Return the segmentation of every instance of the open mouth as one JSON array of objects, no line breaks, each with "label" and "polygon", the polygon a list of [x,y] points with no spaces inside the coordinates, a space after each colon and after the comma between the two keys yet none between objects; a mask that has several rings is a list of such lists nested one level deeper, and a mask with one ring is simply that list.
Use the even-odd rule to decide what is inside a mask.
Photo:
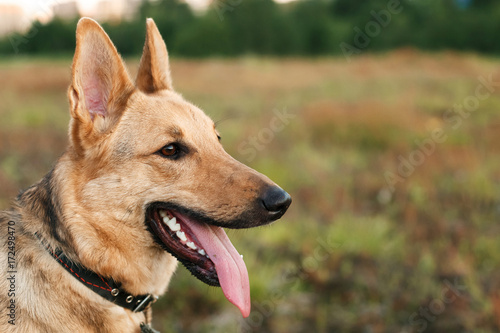
[{"label": "open mouth", "polygon": [[148,209],[147,218],[151,230],[162,247],[174,256],[197,278],[208,285],[221,287],[227,299],[239,308],[244,317],[248,317],[250,310],[250,297],[248,273],[242,257],[232,245],[223,228],[203,222],[196,218],[186,209],[177,209],[165,204],[155,204]]}]

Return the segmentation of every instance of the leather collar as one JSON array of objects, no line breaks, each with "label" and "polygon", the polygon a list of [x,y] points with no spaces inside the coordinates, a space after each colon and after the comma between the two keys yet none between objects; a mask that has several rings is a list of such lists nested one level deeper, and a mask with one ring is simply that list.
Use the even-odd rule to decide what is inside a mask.
[{"label": "leather collar", "polygon": [[132,311],[133,312],[141,312],[149,308],[159,297],[151,294],[139,295],[133,295],[121,288],[119,283],[117,283],[111,279],[106,279],[94,272],[84,267],[77,263],[75,263],[65,256],[62,250],[53,250],[36,232],[35,235],[46,249],[59,264],[74,277],[84,285],[107,300],[115,304]]}]

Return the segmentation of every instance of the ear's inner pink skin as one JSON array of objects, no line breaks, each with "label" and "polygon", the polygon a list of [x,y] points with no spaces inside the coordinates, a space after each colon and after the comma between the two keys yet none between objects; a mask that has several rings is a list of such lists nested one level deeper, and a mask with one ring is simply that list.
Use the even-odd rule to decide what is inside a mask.
[{"label": "ear's inner pink skin", "polygon": [[84,86],[85,102],[87,108],[93,121],[96,115],[100,116],[105,117],[107,113],[106,109],[107,103],[107,99],[102,90],[99,84],[99,81],[93,78],[88,78]]}]

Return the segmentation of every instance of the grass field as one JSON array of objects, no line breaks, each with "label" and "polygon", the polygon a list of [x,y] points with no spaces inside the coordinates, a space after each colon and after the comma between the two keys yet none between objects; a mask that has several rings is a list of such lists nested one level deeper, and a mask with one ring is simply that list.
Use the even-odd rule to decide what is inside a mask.
[{"label": "grass field", "polygon": [[[500,328],[500,208],[498,200],[500,193],[500,91],[499,60],[449,53],[427,55],[408,49],[384,55],[360,57],[349,63],[342,59],[289,60],[244,58],[235,60],[172,61],[175,88],[217,120],[225,148],[235,157],[269,176],[291,193],[294,201],[286,217],[271,226],[243,231],[229,231],[230,238],[244,256],[250,274],[253,308],[250,318],[242,320],[237,310],[226,301],[219,289],[207,287],[180,268],[168,292],[155,306],[155,327],[166,332],[498,332]],[[70,60],[34,60],[22,59],[0,61],[0,208],[5,209],[19,189],[30,185],[47,172],[65,148],[69,116],[65,92],[69,81]],[[139,60],[130,58],[129,65],[135,70]]]}]

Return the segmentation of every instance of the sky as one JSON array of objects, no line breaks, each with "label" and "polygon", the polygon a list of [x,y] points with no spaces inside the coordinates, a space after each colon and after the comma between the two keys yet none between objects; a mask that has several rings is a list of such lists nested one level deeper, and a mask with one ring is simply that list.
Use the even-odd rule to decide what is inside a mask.
[{"label": "sky", "polygon": [[[49,9],[51,5],[67,1],[68,0],[0,0],[0,4],[14,4],[22,6],[28,16],[43,19],[51,14]],[[96,4],[101,0],[77,0],[80,9],[84,15],[91,15],[93,10],[95,10]],[[224,0],[184,0],[190,4],[197,9],[205,7],[213,1],[226,1]],[[277,2],[288,2],[294,0],[274,0]]]}]

